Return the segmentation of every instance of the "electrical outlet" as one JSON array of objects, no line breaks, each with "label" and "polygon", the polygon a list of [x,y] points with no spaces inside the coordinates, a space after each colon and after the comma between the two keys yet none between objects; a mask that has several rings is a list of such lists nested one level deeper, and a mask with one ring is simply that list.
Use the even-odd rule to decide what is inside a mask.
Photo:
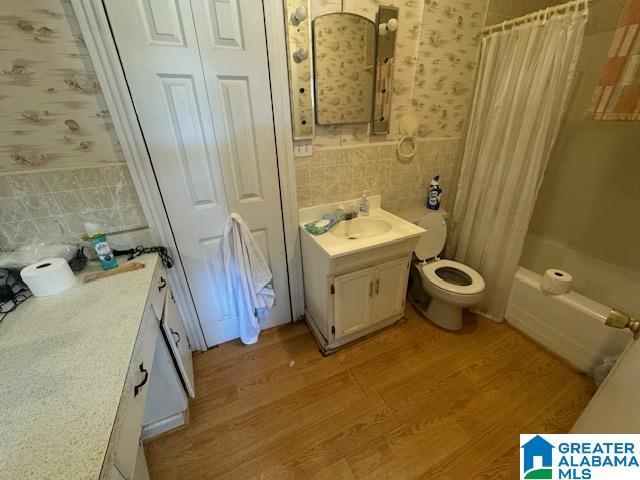
[{"label": "electrical outlet", "polygon": [[311,140],[299,140],[294,142],[294,157],[307,157],[313,155],[313,148]]}]

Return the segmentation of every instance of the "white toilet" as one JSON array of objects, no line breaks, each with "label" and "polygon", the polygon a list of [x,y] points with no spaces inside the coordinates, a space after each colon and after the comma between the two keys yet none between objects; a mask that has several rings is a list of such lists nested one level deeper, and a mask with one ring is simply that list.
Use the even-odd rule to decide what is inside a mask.
[{"label": "white toilet", "polygon": [[[439,255],[444,247],[447,236],[447,228],[444,216],[440,211],[434,211],[423,216],[418,224],[427,231],[421,236],[415,249],[415,253],[420,262],[414,262],[414,269],[419,275],[413,275],[414,284],[408,296],[412,302],[429,320],[443,328],[450,330],[459,330],[463,327],[462,318],[462,309],[472,306],[482,299],[485,288],[485,282],[481,275],[470,267],[456,261],[440,259]],[[427,294],[431,299],[427,308],[423,293]]]}]

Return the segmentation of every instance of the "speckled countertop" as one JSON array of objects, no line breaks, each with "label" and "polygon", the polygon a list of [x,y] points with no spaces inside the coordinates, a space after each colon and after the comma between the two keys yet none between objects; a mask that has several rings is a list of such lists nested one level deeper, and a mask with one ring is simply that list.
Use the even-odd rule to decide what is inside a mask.
[{"label": "speckled countertop", "polygon": [[144,269],[121,274],[86,284],[80,282],[67,291],[51,297],[30,298],[0,324],[0,479],[95,479],[99,477],[154,271],[159,258],[154,254],[137,258],[146,265]]}]

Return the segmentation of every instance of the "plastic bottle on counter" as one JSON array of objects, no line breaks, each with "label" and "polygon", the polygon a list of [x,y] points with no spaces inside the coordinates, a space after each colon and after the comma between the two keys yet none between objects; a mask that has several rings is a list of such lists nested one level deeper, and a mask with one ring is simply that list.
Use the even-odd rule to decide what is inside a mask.
[{"label": "plastic bottle on counter", "polygon": [[106,235],[103,233],[98,225],[91,223],[85,223],[84,228],[90,241],[94,247],[104,270],[108,270],[117,267],[118,263],[107,241]]}]

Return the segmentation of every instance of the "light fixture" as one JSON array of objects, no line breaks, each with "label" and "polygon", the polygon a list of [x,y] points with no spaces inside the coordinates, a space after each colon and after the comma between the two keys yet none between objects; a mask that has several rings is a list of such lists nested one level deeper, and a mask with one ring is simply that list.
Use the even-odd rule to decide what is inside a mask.
[{"label": "light fixture", "polygon": [[394,32],[397,30],[398,26],[398,21],[396,18],[392,18],[387,21],[387,22],[379,24],[379,35],[385,35],[389,32]]}]

